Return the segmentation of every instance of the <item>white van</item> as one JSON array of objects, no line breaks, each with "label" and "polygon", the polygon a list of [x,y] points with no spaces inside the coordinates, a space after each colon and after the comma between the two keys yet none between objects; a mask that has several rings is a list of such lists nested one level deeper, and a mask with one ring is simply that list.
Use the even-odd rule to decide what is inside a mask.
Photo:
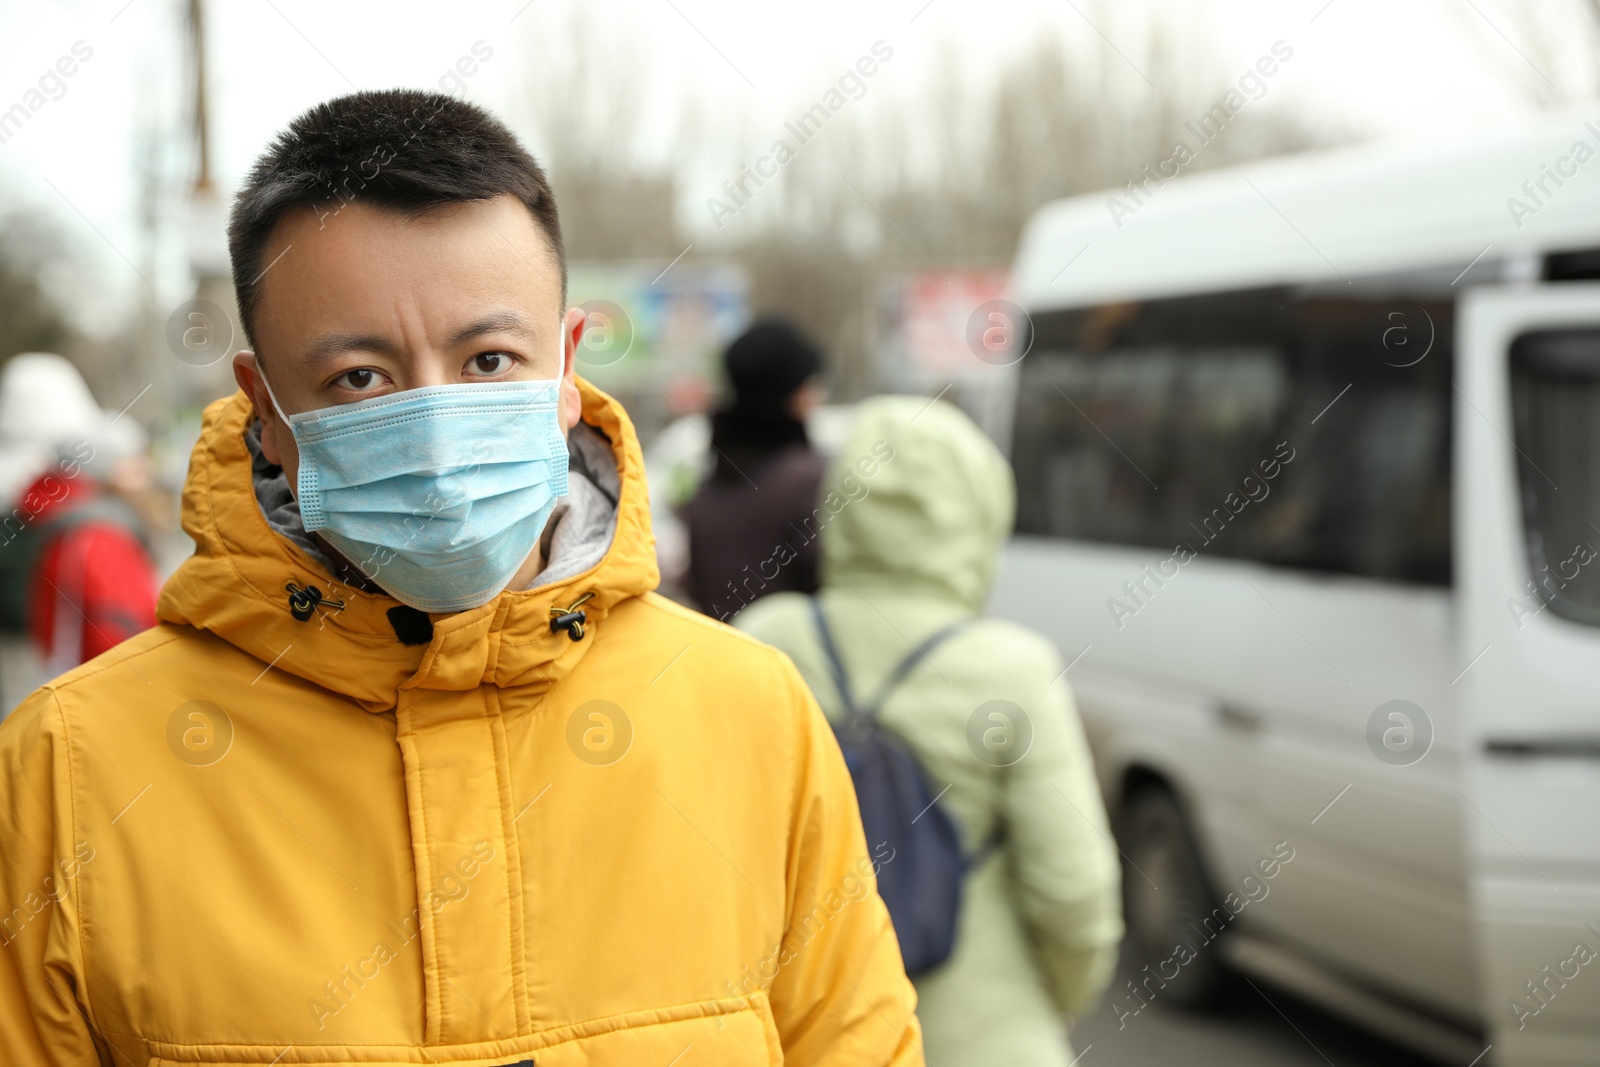
[{"label": "white van", "polygon": [[1016,298],[1031,320],[1031,345],[1016,369],[1010,448],[1020,490],[1018,526],[991,609],[1052,635],[1064,652],[1124,853],[1130,935],[1150,966],[1138,983],[1109,993],[1120,1015],[1154,999],[1214,1000],[1239,973],[1290,989],[1448,1062],[1511,1065],[1600,1064],[1600,107],[1526,131],[1447,148],[1371,149],[1300,157],[1075,198],[1044,207],[1027,226],[1013,274]]}]

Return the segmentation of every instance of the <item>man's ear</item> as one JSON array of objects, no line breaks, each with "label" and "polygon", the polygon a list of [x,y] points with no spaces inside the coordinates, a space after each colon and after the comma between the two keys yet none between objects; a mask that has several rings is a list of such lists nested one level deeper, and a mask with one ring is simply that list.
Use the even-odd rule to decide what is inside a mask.
[{"label": "man's ear", "polygon": [[260,366],[255,354],[247,350],[242,350],[233,357],[232,366],[236,382],[252,403],[258,420],[261,424],[261,440],[263,457],[271,464],[282,466],[282,457],[278,434],[288,432],[278,417],[266,388]]},{"label": "man's ear", "polygon": [[562,365],[560,390],[564,429],[571,431],[581,418],[581,397],[577,389],[575,366],[576,354],[586,328],[586,313],[577,307],[568,310],[563,321]]}]

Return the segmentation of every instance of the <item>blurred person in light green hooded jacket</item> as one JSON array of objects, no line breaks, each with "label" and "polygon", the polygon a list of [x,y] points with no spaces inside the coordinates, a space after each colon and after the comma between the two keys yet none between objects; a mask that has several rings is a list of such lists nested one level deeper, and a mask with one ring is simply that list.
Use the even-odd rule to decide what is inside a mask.
[{"label": "blurred person in light green hooded jacket", "polygon": [[[979,858],[965,878],[953,954],[944,965],[915,977],[928,1061],[941,1067],[1065,1067],[1074,1060],[1063,1019],[1091,1008],[1113,974],[1122,928],[1119,867],[1090,755],[1056,647],[1041,635],[1006,620],[978,618],[1015,515],[1015,488],[1010,466],[990,441],[952,404],[915,397],[885,396],[861,403],[850,443],[833,462],[807,533],[821,533],[821,607],[857,698],[875,694],[912,648],[954,621],[969,620],[914,667],[886,700],[878,721],[913,752],[941,805],[956,823],[966,853]],[[737,616],[735,625],[791,655],[831,722],[844,715],[807,596],[785,592],[761,599]],[[997,708],[1011,748],[990,749]]]}]

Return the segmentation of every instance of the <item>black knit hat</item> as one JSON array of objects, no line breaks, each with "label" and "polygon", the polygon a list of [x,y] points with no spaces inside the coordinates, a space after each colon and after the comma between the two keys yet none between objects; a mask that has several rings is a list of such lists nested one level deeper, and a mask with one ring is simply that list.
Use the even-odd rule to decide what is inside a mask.
[{"label": "black knit hat", "polygon": [[768,406],[789,396],[807,380],[819,374],[824,367],[821,352],[812,341],[785,319],[765,318],[758,321],[730,344],[724,356],[726,372],[734,390],[736,407],[742,407],[752,401],[759,406]]}]

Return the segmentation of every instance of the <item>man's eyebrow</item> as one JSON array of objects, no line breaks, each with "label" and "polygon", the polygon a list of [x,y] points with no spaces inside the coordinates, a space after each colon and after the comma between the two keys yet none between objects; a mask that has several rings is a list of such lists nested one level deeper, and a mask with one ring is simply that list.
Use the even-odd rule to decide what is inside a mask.
[{"label": "man's eyebrow", "polygon": [[392,355],[398,351],[398,347],[390,340],[378,335],[366,335],[334,332],[320,335],[307,346],[306,359],[313,370],[336,355],[347,352],[370,352]]},{"label": "man's eyebrow", "polygon": [[[354,351],[393,355],[398,353],[400,347],[392,341],[381,336],[334,332],[321,335],[306,347],[306,360],[314,370],[337,354]],[[532,338],[534,330],[531,320],[518,312],[506,310],[488,314],[457,331],[449,339],[450,345],[459,345],[486,334],[504,332]]]},{"label": "man's eyebrow", "polygon": [[450,345],[459,345],[486,334],[504,332],[531,338],[534,333],[533,325],[527,317],[515,311],[506,310],[488,314],[457,331],[450,339]]}]

